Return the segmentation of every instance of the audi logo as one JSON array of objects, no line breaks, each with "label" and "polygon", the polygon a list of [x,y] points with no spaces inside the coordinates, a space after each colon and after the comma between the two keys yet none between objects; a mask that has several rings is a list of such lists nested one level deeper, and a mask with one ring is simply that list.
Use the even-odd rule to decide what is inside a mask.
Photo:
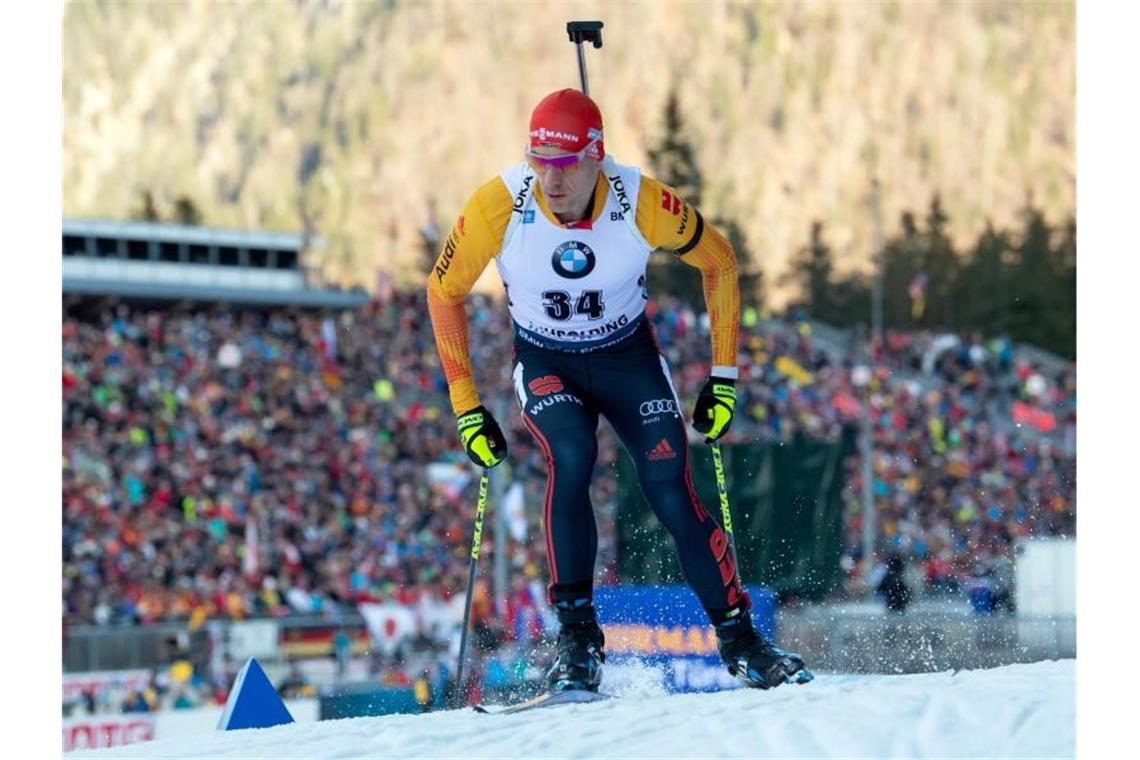
[{"label": "audi logo", "polygon": [[677,414],[676,401],[669,399],[658,399],[644,402],[640,406],[640,412],[641,416],[649,416],[654,414],[669,413]]}]

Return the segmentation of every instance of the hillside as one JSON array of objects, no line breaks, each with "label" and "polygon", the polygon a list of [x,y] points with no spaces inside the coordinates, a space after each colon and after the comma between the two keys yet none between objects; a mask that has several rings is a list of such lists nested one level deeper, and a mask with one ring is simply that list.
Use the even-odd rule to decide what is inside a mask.
[{"label": "hillside", "polygon": [[570,18],[601,18],[605,23],[603,50],[587,50],[591,88],[607,119],[607,148],[619,161],[644,165],[647,148],[660,137],[663,106],[674,83],[705,180],[704,215],[736,217],[773,284],[795,250],[807,242],[811,220],[822,219],[843,268],[865,264],[873,235],[865,196],[872,173],[882,176],[884,217],[889,233],[903,208],[923,211],[932,194],[940,191],[955,236],[971,240],[990,218],[1002,225],[1013,222],[1029,195],[1055,221],[1075,211],[1075,13],[1073,3],[716,3],[355,3],[353,2],[68,3],[64,19],[64,209],[67,216],[127,217],[139,213],[141,193],[149,190],[165,215],[179,196],[191,197],[209,225],[315,231],[329,242],[314,258],[329,279],[372,286],[377,266],[407,279],[432,208],[444,234],[472,189],[519,157],[530,107],[549,90],[577,84],[577,67],[563,27]]}]

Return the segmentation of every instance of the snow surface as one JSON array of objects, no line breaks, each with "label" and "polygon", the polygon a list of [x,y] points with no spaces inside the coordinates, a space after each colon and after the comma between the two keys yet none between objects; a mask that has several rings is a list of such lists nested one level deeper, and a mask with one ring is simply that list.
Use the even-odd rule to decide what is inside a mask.
[{"label": "snow surface", "polygon": [[1071,758],[1076,756],[1076,660],[1063,660],[981,670],[908,675],[818,675],[814,683],[766,691],[735,689],[718,693],[670,695],[634,673],[602,687],[622,697],[612,701],[555,707],[507,716],[480,715],[469,709],[415,715],[400,715],[298,724],[267,729],[212,733],[107,749],[72,752],[66,758],[268,758],[487,757],[660,758],[690,757],[873,758]]}]

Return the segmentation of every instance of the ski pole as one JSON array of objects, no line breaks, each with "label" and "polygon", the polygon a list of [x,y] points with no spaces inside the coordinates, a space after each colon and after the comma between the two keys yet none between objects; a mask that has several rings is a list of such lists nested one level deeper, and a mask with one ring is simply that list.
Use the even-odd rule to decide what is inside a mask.
[{"label": "ski pole", "polygon": [[476,577],[478,556],[480,551],[483,521],[487,498],[488,486],[488,477],[487,472],[485,468],[480,481],[469,567],[469,573],[466,592],[465,607],[458,660],[456,687],[456,694],[454,698],[454,704],[458,707],[463,694],[463,673],[468,632],[474,585]]},{"label": "ski pole", "polygon": [[739,558],[736,551],[724,468],[719,443],[714,441],[711,446],[723,525],[723,529],[727,536],[730,549],[737,564],[739,573]]},{"label": "ski pole", "polygon": [[589,92],[583,46],[583,42],[591,42],[595,48],[602,48],[601,30],[604,22],[598,21],[569,21],[567,25],[567,31],[570,41],[576,45],[578,65],[582,92],[588,96]]}]

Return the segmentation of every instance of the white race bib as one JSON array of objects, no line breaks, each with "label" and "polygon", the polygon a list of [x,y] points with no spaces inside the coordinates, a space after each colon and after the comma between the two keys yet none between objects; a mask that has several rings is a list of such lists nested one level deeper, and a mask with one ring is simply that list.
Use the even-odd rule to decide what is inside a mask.
[{"label": "white race bib", "polygon": [[588,351],[610,345],[631,334],[643,318],[647,295],[645,284],[646,267],[651,249],[637,230],[634,217],[641,174],[636,167],[619,166],[607,157],[602,167],[610,187],[604,207],[590,229],[569,229],[550,223],[533,198],[535,179],[524,162],[501,175],[515,201],[503,248],[495,261],[507,292],[509,308],[518,333],[524,340],[547,348],[572,351]]}]

